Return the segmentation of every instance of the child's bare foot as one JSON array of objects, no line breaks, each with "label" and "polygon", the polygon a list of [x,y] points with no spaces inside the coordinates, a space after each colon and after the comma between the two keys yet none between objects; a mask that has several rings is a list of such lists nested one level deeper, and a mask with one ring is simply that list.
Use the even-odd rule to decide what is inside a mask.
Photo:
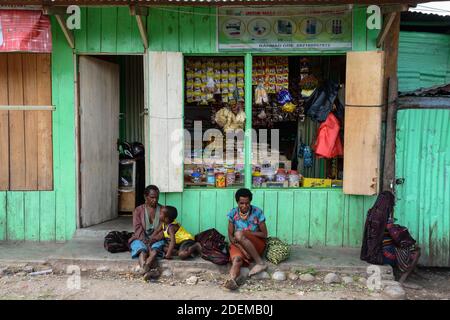
[{"label": "child's bare foot", "polygon": [[256,275],[257,274],[261,272],[266,270],[267,269],[267,265],[263,263],[264,264],[257,264],[250,270],[249,275],[250,276]]}]

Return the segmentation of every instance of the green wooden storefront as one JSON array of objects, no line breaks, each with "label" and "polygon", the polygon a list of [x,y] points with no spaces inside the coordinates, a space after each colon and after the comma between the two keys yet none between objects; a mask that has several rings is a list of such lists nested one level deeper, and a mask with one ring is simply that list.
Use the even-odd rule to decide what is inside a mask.
[{"label": "green wooden storefront", "polygon": [[[145,54],[135,19],[130,15],[127,7],[82,8],[82,28],[74,32],[76,47],[74,52],[70,48],[56,20],[52,17],[53,50],[52,55],[52,85],[53,105],[57,107],[53,114],[54,191],[12,191],[0,192],[0,240],[66,241],[72,238],[77,228],[77,203],[75,113],[75,69],[76,54]],[[375,197],[343,195],[342,189],[327,189],[301,188],[296,190],[290,189],[254,189],[254,204],[261,207],[266,214],[269,233],[291,243],[306,246],[335,246],[356,247],[360,245],[366,213],[374,201]],[[179,51],[185,54],[211,55],[218,54],[216,47],[216,7],[171,7],[171,9],[151,8],[149,16],[144,20],[149,38],[149,51]],[[225,215],[234,204],[234,189],[214,190],[185,189],[182,193],[163,193],[159,202],[176,206],[181,213],[180,220],[187,229],[194,233],[215,226],[220,232],[225,233],[227,224]],[[366,9],[355,5],[353,15],[353,51],[376,50],[377,31],[371,31],[366,29]],[[307,54],[343,54],[346,52],[324,52],[314,51]]]}]

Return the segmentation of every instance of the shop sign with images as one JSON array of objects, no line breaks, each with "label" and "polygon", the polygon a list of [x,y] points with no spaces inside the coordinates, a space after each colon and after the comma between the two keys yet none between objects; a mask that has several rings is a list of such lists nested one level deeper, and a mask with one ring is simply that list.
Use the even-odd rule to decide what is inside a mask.
[{"label": "shop sign with images", "polygon": [[281,6],[277,7],[256,8],[248,7],[220,7],[218,11],[218,51],[245,50],[268,51],[279,50],[313,50],[317,49],[324,50],[352,50],[352,11],[350,6],[310,7],[306,6]]},{"label": "shop sign with images", "polygon": [[50,21],[48,17],[43,15],[41,11],[35,10],[0,10],[0,52],[15,52],[19,51],[24,52],[31,52],[50,53],[52,50],[52,41],[50,25]]}]

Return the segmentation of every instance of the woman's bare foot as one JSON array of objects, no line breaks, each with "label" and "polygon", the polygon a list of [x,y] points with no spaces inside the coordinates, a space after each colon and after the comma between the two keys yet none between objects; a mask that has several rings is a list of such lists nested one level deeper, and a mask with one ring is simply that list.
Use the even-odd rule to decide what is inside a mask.
[{"label": "woman's bare foot", "polygon": [[266,270],[267,269],[267,265],[265,264],[257,264],[250,270],[249,275],[250,276],[252,276],[257,274],[261,272]]}]

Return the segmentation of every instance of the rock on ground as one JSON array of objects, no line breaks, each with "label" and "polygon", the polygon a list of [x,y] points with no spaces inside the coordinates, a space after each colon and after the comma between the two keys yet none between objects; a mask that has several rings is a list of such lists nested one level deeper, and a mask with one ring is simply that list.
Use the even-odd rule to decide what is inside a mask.
[{"label": "rock on ground", "polygon": [[307,282],[311,282],[315,280],[315,277],[313,275],[309,274],[301,274],[303,275],[299,275],[301,276],[299,277],[301,281]]},{"label": "rock on ground", "polygon": [[367,285],[367,279],[363,277],[359,278],[358,281],[362,284]]},{"label": "rock on ground", "polygon": [[392,299],[399,300],[407,299],[406,298],[406,293],[402,287],[398,285],[390,285],[386,287],[385,287],[383,291],[383,293]]},{"label": "rock on ground", "polygon": [[403,282],[403,287],[406,288],[414,290],[421,290],[424,288],[420,285],[418,285],[413,283],[405,282],[404,284]]},{"label": "rock on ground", "polygon": [[286,279],[286,273],[282,271],[277,271],[272,274],[272,279],[278,281],[285,281]]},{"label": "rock on ground", "polygon": [[353,283],[353,278],[348,276],[344,277],[342,277],[342,281],[346,284],[350,284]]},{"label": "rock on ground", "polygon": [[299,276],[295,273],[289,273],[288,276],[289,280],[295,281],[299,279]]},{"label": "rock on ground", "polygon": [[261,272],[257,274],[252,276],[253,279],[260,280],[264,280],[269,279],[271,278],[269,274],[265,271],[264,271],[262,272]]},{"label": "rock on ground", "polygon": [[334,273],[329,273],[325,276],[324,281],[324,283],[330,284],[333,283],[340,283],[340,280],[338,275]]},{"label": "rock on ground", "polygon": [[161,273],[162,277],[169,277],[173,276],[173,274],[172,270],[168,269],[165,269],[162,273],[162,275]]},{"label": "rock on ground", "polygon": [[249,268],[244,267],[240,269],[240,276],[246,278],[248,277],[250,270]]},{"label": "rock on ground", "polygon": [[101,266],[97,268],[96,271],[99,272],[107,272],[109,271],[109,267],[105,266]]},{"label": "rock on ground", "polygon": [[196,276],[193,276],[189,277],[187,280],[186,278],[186,283],[192,285],[194,285],[198,283],[198,277]]},{"label": "rock on ground", "polygon": [[23,268],[23,271],[29,273],[34,272],[34,267],[32,266],[27,266]]}]

